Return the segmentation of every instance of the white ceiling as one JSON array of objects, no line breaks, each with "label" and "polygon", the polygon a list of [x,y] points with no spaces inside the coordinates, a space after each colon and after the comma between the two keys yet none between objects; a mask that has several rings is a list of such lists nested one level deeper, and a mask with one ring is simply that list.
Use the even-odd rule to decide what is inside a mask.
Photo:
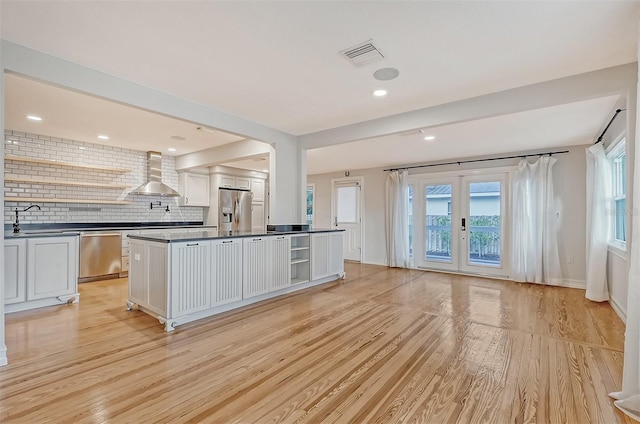
[{"label": "white ceiling", "polygon": [[[591,1],[517,2],[396,1],[382,2],[260,2],[152,2],[122,1],[115,8],[110,1],[1,1],[1,38],[186,99],[192,100],[292,134],[299,135],[584,72],[637,61],[638,2]],[[424,144],[418,144],[411,155],[403,156],[392,146],[409,142],[405,136],[363,141],[309,152],[311,172],[329,172],[351,157],[349,169],[461,157],[473,154],[533,149],[556,142],[560,146],[590,140],[608,116],[613,99],[566,105],[558,110],[535,111],[444,127],[435,148],[421,154]],[[385,59],[357,69],[338,54],[340,50],[372,38],[385,54]],[[376,69],[391,66],[400,69],[399,78],[382,83],[371,76]],[[120,134],[119,119],[109,129],[90,128],[84,139],[92,142],[100,130]],[[374,99],[370,93],[381,86],[391,91],[385,99]],[[168,128],[156,139],[178,134]],[[13,106],[7,82],[7,112]],[[589,119],[570,119],[588,112]],[[138,134],[149,134],[149,128],[140,127]],[[189,134],[187,142],[203,143]],[[78,105],[83,114],[93,109]],[[535,122],[547,122],[543,129]]]}]

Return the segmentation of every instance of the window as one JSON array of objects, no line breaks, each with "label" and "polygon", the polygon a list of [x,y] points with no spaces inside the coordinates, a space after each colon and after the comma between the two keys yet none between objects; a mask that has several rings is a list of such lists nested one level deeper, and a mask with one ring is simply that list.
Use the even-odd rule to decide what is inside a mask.
[{"label": "window", "polygon": [[626,181],[626,155],[625,140],[623,139],[611,149],[607,155],[611,165],[612,175],[612,202],[611,206],[612,216],[611,222],[612,228],[612,238],[611,242],[618,247],[626,249],[626,196],[627,192]]},{"label": "window", "polygon": [[314,196],[315,186],[312,184],[307,186],[306,195],[306,220],[308,225],[313,225],[313,220],[314,200]]}]

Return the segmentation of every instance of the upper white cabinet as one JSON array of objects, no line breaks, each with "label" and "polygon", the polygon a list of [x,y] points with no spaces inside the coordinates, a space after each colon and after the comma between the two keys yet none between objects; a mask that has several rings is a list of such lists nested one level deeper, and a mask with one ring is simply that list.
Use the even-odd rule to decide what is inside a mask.
[{"label": "upper white cabinet", "polygon": [[250,190],[251,186],[250,185],[250,179],[245,177],[237,177],[224,175],[220,175],[220,180],[219,187],[226,188],[234,188]]},{"label": "upper white cabinet", "polygon": [[5,296],[6,312],[11,312],[64,303],[69,299],[77,297],[78,261],[78,236],[40,237],[5,240]]},{"label": "upper white cabinet", "polygon": [[261,179],[253,178],[251,180],[251,190],[253,194],[253,202],[265,202],[265,180]]},{"label": "upper white cabinet", "polygon": [[185,172],[187,173],[179,173],[179,190],[182,195],[180,198],[180,204],[183,206],[202,206],[206,207],[210,206],[209,191],[210,193],[209,184],[210,179],[209,175]]}]

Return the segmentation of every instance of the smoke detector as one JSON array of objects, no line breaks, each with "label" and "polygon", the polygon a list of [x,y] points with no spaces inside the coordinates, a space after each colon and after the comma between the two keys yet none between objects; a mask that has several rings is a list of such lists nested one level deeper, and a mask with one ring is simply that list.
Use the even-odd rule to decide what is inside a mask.
[{"label": "smoke detector", "polygon": [[373,43],[372,39],[371,39],[364,42],[344,50],[340,51],[341,55],[355,66],[359,67],[384,59],[384,56],[381,50],[375,45]]}]

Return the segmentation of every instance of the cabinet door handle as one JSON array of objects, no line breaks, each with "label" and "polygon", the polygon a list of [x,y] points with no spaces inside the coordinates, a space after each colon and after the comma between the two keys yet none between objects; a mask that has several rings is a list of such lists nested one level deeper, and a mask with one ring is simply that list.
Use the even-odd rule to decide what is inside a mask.
[{"label": "cabinet door handle", "polygon": [[187,247],[196,246],[200,245],[198,244],[200,243],[187,243]]},{"label": "cabinet door handle", "polygon": [[233,243],[233,240],[226,240],[221,242],[224,244],[225,243]]},{"label": "cabinet door handle", "polygon": [[188,197],[185,197],[185,204],[188,204]]},{"label": "cabinet door handle", "polygon": [[261,238],[254,238],[253,241],[260,241],[263,239]]},{"label": "cabinet door handle", "polygon": [[287,237],[282,236],[281,237],[277,237],[277,239],[284,239]]}]

